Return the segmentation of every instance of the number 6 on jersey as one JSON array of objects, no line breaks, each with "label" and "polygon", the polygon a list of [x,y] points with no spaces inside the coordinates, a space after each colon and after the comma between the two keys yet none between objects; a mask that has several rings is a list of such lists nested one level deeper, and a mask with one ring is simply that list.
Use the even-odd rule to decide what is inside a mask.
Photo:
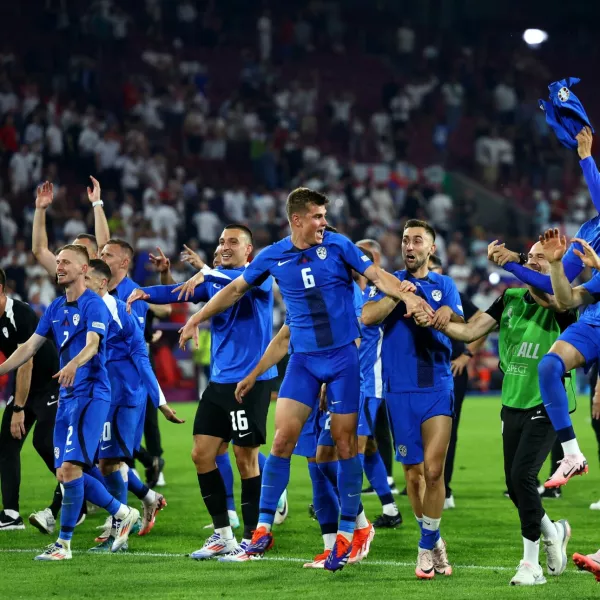
[{"label": "number 6 on jersey", "polygon": [[314,277],[311,273],[311,268],[303,268],[301,271],[302,278],[303,280],[304,286],[306,289],[315,287],[315,281]]}]

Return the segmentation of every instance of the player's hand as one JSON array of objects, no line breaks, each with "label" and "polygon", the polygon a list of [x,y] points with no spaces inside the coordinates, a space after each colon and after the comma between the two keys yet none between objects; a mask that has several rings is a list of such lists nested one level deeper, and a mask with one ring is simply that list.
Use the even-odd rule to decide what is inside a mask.
[{"label": "player's hand", "polygon": [[457,377],[463,373],[469,362],[470,358],[467,354],[462,354],[455,359],[451,361],[451,370],[453,377]]},{"label": "player's hand", "polygon": [[96,202],[101,200],[101,190],[99,182],[93,176],[89,176],[92,182],[93,188],[87,187],[88,200],[92,203]]},{"label": "player's hand", "polygon": [[180,335],[179,344],[180,349],[184,350],[188,341],[194,339],[195,348],[199,350],[199,343],[198,326],[195,321],[194,317],[193,315],[179,331]]},{"label": "player's hand", "polygon": [[578,148],[577,148],[580,159],[582,160],[591,156],[591,152],[593,140],[593,137],[591,131],[588,127],[584,127],[576,136],[576,139],[578,144]]},{"label": "player's hand", "polygon": [[197,253],[184,244],[184,250],[180,253],[180,257],[181,261],[186,262],[195,268],[199,270],[203,268],[205,264]]},{"label": "player's hand", "polygon": [[131,313],[131,306],[133,302],[140,300],[147,300],[150,298],[149,294],[138,288],[131,292],[126,302],[126,308],[128,313]]},{"label": "player's hand", "polygon": [[153,344],[157,343],[162,337],[163,335],[163,331],[161,330],[157,330],[152,334],[151,343]]},{"label": "player's hand", "polygon": [[160,273],[167,272],[170,268],[170,260],[164,253],[160,247],[157,248],[158,255],[149,254],[149,260],[154,266],[157,272]]},{"label": "player's hand", "polygon": [[26,433],[25,424],[25,414],[23,410],[17,413],[13,413],[10,426],[10,431],[13,438],[20,440],[25,437]]},{"label": "player's hand", "polygon": [[327,411],[327,392],[326,385],[327,384],[323,383],[320,390],[319,397],[319,409],[322,411]]},{"label": "player's hand", "polygon": [[581,258],[582,262],[587,266],[592,268],[598,270],[600,269],[600,258],[590,244],[586,241],[580,238],[571,238],[571,244],[575,243],[579,243],[583,248],[583,252],[575,248],[573,250],[576,255]]},{"label": "player's hand", "polygon": [[40,209],[45,209],[52,204],[53,200],[53,184],[46,181],[41,185],[37,187],[36,193],[36,197],[35,206]]},{"label": "player's hand", "polygon": [[237,384],[234,394],[237,402],[241,404],[243,403],[243,399],[253,388],[256,382],[256,378],[252,373]]},{"label": "player's hand", "polygon": [[550,264],[561,260],[566,252],[567,248],[566,236],[561,236],[558,228],[548,230],[542,235],[540,235],[539,240],[541,242],[544,255]]},{"label": "player's hand", "polygon": [[421,327],[427,327],[431,326],[432,322],[432,318],[425,310],[419,309],[412,314],[412,315],[405,315],[407,318],[411,316],[414,320],[417,325]]},{"label": "player's hand", "polygon": [[168,421],[173,422],[171,423],[181,424],[185,423],[185,420],[181,419],[176,416],[176,411],[167,404],[164,405],[160,406],[159,405],[159,409]]},{"label": "player's hand", "polygon": [[408,294],[404,301],[407,311],[405,315],[406,318],[413,317],[417,313],[425,312],[432,319],[435,313],[431,307],[424,299],[417,296],[413,294]]},{"label": "player's hand", "polygon": [[519,254],[506,248],[504,243],[500,244],[495,240],[488,245],[488,259],[499,266],[504,267],[509,262],[519,262]]},{"label": "player's hand", "polygon": [[193,295],[195,288],[199,285],[204,282],[204,275],[202,272],[198,272],[192,277],[172,290],[172,293],[175,293],[179,291],[178,300],[184,299],[186,302]]},{"label": "player's hand", "polygon": [[53,376],[53,379],[58,379],[58,383],[65,388],[71,387],[73,385],[78,367],[73,361],[70,361],[58,373]]},{"label": "player's hand", "polygon": [[448,306],[441,306],[435,313],[431,321],[431,325],[437,330],[441,331],[447,326],[450,321],[453,314],[452,309]]},{"label": "player's hand", "polygon": [[592,419],[599,420],[600,418],[600,396],[599,394],[595,394],[593,399],[592,406]]},{"label": "player's hand", "polygon": [[417,288],[415,284],[409,281],[405,280],[400,282],[399,289],[401,293],[415,293]]}]

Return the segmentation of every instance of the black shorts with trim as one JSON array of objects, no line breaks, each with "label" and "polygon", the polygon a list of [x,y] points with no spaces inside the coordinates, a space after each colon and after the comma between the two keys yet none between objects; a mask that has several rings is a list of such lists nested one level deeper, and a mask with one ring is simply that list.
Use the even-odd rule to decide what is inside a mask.
[{"label": "black shorts with trim", "polygon": [[226,384],[210,382],[201,397],[194,420],[193,434],[217,437],[241,447],[252,447],[262,445],[266,442],[266,423],[273,385],[272,380],[256,382],[254,388],[244,397],[242,405],[237,402],[234,394],[237,384]]}]

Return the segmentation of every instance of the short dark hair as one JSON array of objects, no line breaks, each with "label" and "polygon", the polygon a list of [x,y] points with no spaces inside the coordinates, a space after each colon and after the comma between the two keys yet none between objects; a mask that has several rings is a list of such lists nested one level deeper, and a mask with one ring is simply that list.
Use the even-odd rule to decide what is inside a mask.
[{"label": "short dark hair", "polygon": [[112,238],[107,241],[105,245],[115,245],[119,246],[129,254],[129,258],[133,258],[134,254],[134,250],[132,246],[126,241],[122,239],[118,238]]},{"label": "short dark hair", "polygon": [[368,257],[371,262],[375,261],[374,260],[374,257],[372,252],[369,249],[362,247],[360,249],[364,255]]},{"label": "short dark hair", "polygon": [[224,229],[225,230],[237,229],[243,231],[247,236],[251,245],[253,245],[253,235],[251,230],[245,225],[238,223],[233,223],[225,226]]},{"label": "short dark hair", "polygon": [[4,270],[0,268],[0,286],[2,286],[4,288],[6,285],[6,274]]},{"label": "short dark hair", "polygon": [[330,225],[326,225],[324,230],[333,233],[338,233],[338,229]]},{"label": "short dark hair", "polygon": [[57,256],[63,251],[67,250],[72,251],[76,253],[85,259],[85,263],[88,264],[90,260],[88,251],[86,247],[82,245],[78,244],[67,244],[59,249],[57,252]]},{"label": "short dark hair", "polygon": [[289,195],[286,202],[286,209],[288,220],[294,214],[303,214],[307,212],[309,204],[314,204],[318,206],[327,206],[329,202],[327,196],[309,188],[301,187],[292,191]]},{"label": "short dark hair", "polygon": [[77,235],[75,239],[77,240],[84,239],[91,241],[95,251],[97,252],[98,250],[98,245],[96,237],[94,235],[86,233],[82,233],[82,234]]},{"label": "short dark hair", "polygon": [[404,231],[408,228],[419,227],[424,229],[432,236],[434,243],[436,239],[436,233],[432,226],[427,222],[423,220],[415,219],[409,219],[404,226]]},{"label": "short dark hair", "polygon": [[89,264],[91,269],[98,272],[110,282],[112,275],[110,268],[107,263],[100,259],[92,259]]},{"label": "short dark hair", "polygon": [[433,264],[436,268],[443,268],[442,260],[436,255],[431,255],[429,258],[429,262]]}]

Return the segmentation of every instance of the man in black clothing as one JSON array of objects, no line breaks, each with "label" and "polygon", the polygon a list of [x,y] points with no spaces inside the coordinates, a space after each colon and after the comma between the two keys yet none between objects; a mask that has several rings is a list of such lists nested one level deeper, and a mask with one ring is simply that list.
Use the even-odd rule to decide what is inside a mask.
[{"label": "man in black clothing", "polygon": [[[38,353],[18,369],[12,382],[0,428],[0,478],[3,508],[0,514],[0,531],[24,529],[24,524],[19,512],[20,464],[20,452],[27,435],[37,422],[33,435],[33,445],[53,475],[55,475],[53,433],[58,401],[58,382],[52,378],[59,370],[59,360],[55,345],[47,340]],[[6,296],[4,290],[6,282],[5,272],[0,269],[0,350],[7,358],[35,332],[38,319],[32,308],[25,303]],[[60,486],[57,486],[52,504],[48,511],[48,521],[51,527],[61,505],[62,497]],[[40,527],[30,519],[35,526]]]}]

